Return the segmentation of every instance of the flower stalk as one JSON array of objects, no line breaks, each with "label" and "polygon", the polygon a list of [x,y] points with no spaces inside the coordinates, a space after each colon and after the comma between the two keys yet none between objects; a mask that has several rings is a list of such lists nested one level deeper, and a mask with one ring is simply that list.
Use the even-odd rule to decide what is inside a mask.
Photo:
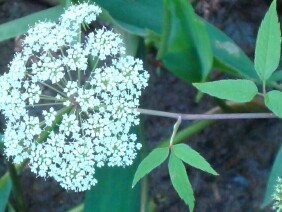
[{"label": "flower stalk", "polygon": [[11,177],[12,185],[13,194],[15,199],[15,203],[17,211],[27,212],[25,211],[27,211],[24,200],[24,197],[20,181],[20,177],[19,176],[16,168],[11,162],[7,161],[7,165],[10,176]]}]

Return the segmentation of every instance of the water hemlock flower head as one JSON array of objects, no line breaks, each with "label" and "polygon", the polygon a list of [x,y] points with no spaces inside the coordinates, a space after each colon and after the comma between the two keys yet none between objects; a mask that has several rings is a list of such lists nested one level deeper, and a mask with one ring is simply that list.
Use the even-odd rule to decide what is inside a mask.
[{"label": "water hemlock flower head", "polygon": [[24,39],[22,51],[15,55],[9,66],[9,72],[0,77],[0,107],[6,118],[6,129],[4,135],[5,155],[17,165],[27,159],[32,172],[41,177],[53,177],[65,189],[77,191],[87,190],[97,183],[94,174],[96,169],[105,166],[128,166],[132,164],[141,145],[137,140],[136,135],[130,131],[131,127],[139,124],[138,114],[139,99],[142,89],[146,88],[149,75],[143,68],[142,61],[126,55],[122,40],[118,34],[103,28],[88,34],[80,31],[94,21],[101,12],[100,8],[94,4],[84,3],[70,6],[60,18],[57,23],[45,21],[39,22],[33,27],[29,29]]},{"label": "water hemlock flower head", "polygon": [[274,201],[273,206],[273,210],[277,212],[281,212],[282,210],[282,178],[278,177],[276,186],[275,187],[273,195],[273,199]]}]

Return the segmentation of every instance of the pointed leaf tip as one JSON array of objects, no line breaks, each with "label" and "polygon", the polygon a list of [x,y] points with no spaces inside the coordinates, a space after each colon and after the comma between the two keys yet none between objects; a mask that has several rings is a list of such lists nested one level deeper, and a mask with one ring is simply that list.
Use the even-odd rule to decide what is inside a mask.
[{"label": "pointed leaf tip", "polygon": [[276,0],[274,0],[271,5],[264,18],[259,28],[256,42],[255,57],[254,63],[255,69],[259,76],[262,81],[266,81],[272,74],[277,68],[279,64],[281,47],[281,34],[279,21],[277,13],[276,4],[277,6]]},{"label": "pointed leaf tip", "polygon": [[239,80],[220,80],[211,82],[199,83],[193,83],[193,84],[196,88],[202,92],[215,97],[222,99],[224,99],[237,102],[247,102],[251,101],[258,92],[257,85],[256,87],[255,83],[249,80],[237,79]]},{"label": "pointed leaf tip", "polygon": [[168,156],[169,152],[169,147],[164,147],[166,148],[157,148],[155,149],[145,158],[143,160],[139,165],[136,172],[133,180],[132,187],[134,187],[139,180],[154,169],[165,161]]},{"label": "pointed leaf tip", "polygon": [[178,144],[173,146],[173,151],[176,156],[183,161],[189,165],[193,167],[201,170],[208,173],[215,175],[219,175],[211,166],[205,159],[205,158],[201,156],[198,152],[192,149],[192,148],[185,144]]},{"label": "pointed leaf tip", "polygon": [[194,207],[195,201],[193,190],[186,172],[185,166],[184,166],[183,162],[172,153],[170,156],[169,161],[168,167],[169,169],[169,173],[173,187],[177,192],[181,199],[183,199],[185,203],[189,206],[190,211],[193,211]]},{"label": "pointed leaf tip", "polygon": [[281,118],[282,118],[282,92],[275,90],[268,92],[265,96],[264,102],[265,100],[265,105],[276,115]]}]

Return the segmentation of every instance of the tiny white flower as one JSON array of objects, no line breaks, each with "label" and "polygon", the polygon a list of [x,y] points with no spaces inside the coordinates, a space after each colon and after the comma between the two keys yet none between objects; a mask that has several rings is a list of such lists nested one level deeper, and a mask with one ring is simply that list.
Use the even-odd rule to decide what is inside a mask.
[{"label": "tiny white flower", "polygon": [[96,169],[105,166],[128,166],[132,164],[141,146],[137,141],[137,136],[130,132],[131,127],[139,124],[138,112],[133,108],[138,108],[141,91],[146,87],[149,76],[143,68],[142,61],[125,55],[125,49],[119,35],[105,28],[99,29],[79,40],[78,36],[80,29],[94,21],[101,12],[100,8],[94,4],[84,3],[70,6],[60,18],[58,23],[46,21],[40,22],[28,30],[23,46],[22,52],[15,55],[9,67],[9,72],[0,77],[0,109],[6,117],[7,125],[4,136],[5,154],[16,163],[20,163],[27,159],[32,172],[44,178],[53,177],[65,189],[77,191],[84,191],[89,189],[97,183],[94,173]]},{"label": "tiny white flower", "polygon": [[280,177],[278,177],[277,182],[275,187],[274,192],[272,196],[274,201],[272,209],[278,212],[281,212],[282,210],[282,178]]},{"label": "tiny white flower", "polygon": [[86,48],[90,53],[93,57],[99,57],[99,59],[104,60],[105,60],[107,56],[115,56],[118,54],[124,54],[125,52],[122,41],[119,35],[114,33],[114,32],[107,30],[105,29],[107,28],[101,28],[103,29],[96,30],[95,33],[90,33],[86,39],[87,39]]}]

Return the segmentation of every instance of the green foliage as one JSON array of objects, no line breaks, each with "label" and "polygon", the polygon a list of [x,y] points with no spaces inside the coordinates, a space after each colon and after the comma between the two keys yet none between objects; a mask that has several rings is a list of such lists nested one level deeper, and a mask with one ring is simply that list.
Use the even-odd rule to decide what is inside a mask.
[{"label": "green foliage", "polygon": [[202,83],[194,83],[193,85],[202,92],[218,98],[223,99],[229,100],[237,102],[248,102],[252,100],[254,96],[258,93],[258,90],[256,86],[252,81],[248,80],[221,80],[217,81]]},{"label": "green foliage", "polygon": [[206,79],[212,65],[213,56],[211,49],[210,42],[204,23],[196,16],[190,3],[185,0],[164,0],[164,15],[163,30],[161,38],[161,45],[159,50],[158,57],[161,58],[166,67],[177,76],[189,82],[202,81]]},{"label": "green foliage", "polygon": [[[184,27],[191,23],[196,26],[197,30],[192,34],[200,34],[199,40],[204,40],[204,42],[195,44],[191,37],[184,37],[182,32],[187,33],[186,29],[175,30],[177,24],[179,29],[179,23],[174,23],[180,15],[183,16],[192,15],[189,11],[185,11],[181,14],[175,14],[177,17],[169,17],[174,20],[172,27],[171,23],[166,23],[167,19],[163,21],[163,5],[162,0],[151,1],[147,0],[128,1],[122,0],[111,0],[107,1],[97,0],[91,0],[94,1],[104,8],[101,18],[108,21],[130,33],[142,36],[149,42],[153,41],[156,46],[160,47],[161,38],[165,36],[175,37],[177,35],[169,35],[162,27],[172,28],[172,32],[179,33],[181,39],[178,43],[182,43],[188,40],[192,46],[196,45],[202,56],[200,59],[204,58],[207,61],[197,60],[199,59],[189,61],[188,58],[193,58],[193,54],[186,57],[189,53],[189,51],[185,52],[180,60],[185,64],[189,63],[189,66],[183,66],[182,70],[176,66],[179,78],[183,75],[185,77],[181,79],[190,78],[187,75],[187,69],[196,70],[191,68],[190,69],[191,64],[197,68],[196,78],[201,78],[202,71],[205,75],[205,69],[207,73],[212,59],[214,61],[213,66],[218,68],[221,70],[235,75],[257,80],[258,77],[254,69],[253,63],[250,60],[245,54],[227,35],[217,28],[213,26],[206,21],[194,16],[194,21],[188,20],[190,22],[184,23]],[[212,48],[213,59],[210,58],[210,44]],[[165,6],[165,8],[167,14],[169,8]],[[185,48],[189,47],[188,44],[184,43]],[[188,2],[185,2],[186,6],[187,7]],[[205,26],[201,26],[203,22]],[[173,59],[178,61],[178,58]],[[208,49],[205,51],[204,47]],[[207,37],[205,30],[208,34]],[[178,2],[172,3],[172,5]],[[161,34],[162,30],[164,34]],[[170,70],[174,72],[174,69]]]},{"label": "green foliage", "polygon": [[[211,54],[209,46],[211,42],[214,59],[214,66],[224,71],[254,79],[258,78],[257,77],[253,70],[252,64],[248,58],[236,44],[221,31],[204,20],[200,21],[194,18],[194,25],[197,25],[194,34],[200,35],[198,39],[203,42],[196,40],[197,44],[191,44],[198,47],[200,56],[196,63],[193,59],[189,62],[187,58],[183,58],[184,63],[190,62],[188,69],[192,69],[190,67],[191,63],[194,67],[197,62],[198,79],[202,72],[204,73],[203,78],[210,68],[210,63],[212,60],[210,57]],[[163,14],[162,12],[163,4],[161,0],[152,1],[148,0],[129,1],[123,0],[111,0],[107,1],[97,0],[91,0],[94,1],[104,8],[102,16],[102,19],[112,22],[115,25],[129,33],[139,35],[148,38],[154,33],[154,43],[156,44],[160,43],[160,36],[162,29],[162,25],[168,25],[163,22]],[[63,6],[57,6],[52,8],[38,12],[28,16],[0,25],[0,41],[2,41],[25,33],[30,25],[34,24],[36,21],[44,19],[56,20],[57,18],[63,10]],[[70,0],[61,0],[61,3],[69,6]],[[183,66],[183,70],[178,70],[179,73],[186,72],[187,68]],[[183,38],[185,42],[188,38]],[[207,28],[208,35],[205,33]],[[189,52],[185,52],[185,54],[189,54]],[[183,79],[187,78],[187,75]]]},{"label": "green foliage", "polygon": [[[100,212],[110,211],[123,212],[140,211],[141,205],[146,208],[148,203],[145,197],[141,203],[141,192],[147,191],[146,185],[142,184],[136,185],[132,190],[132,180],[134,176],[135,171],[138,165],[141,161],[140,154],[134,161],[133,165],[125,168],[123,167],[105,167],[101,169],[97,169],[95,176],[99,180],[97,184],[90,191],[86,192],[85,200],[83,205],[79,205],[71,211],[80,211],[82,207],[84,212],[90,212],[95,211]],[[136,133],[138,138],[139,142],[143,143],[141,127],[139,128],[132,128],[132,132]]]},{"label": "green foliage", "polygon": [[[171,145],[171,152],[169,161],[168,165],[170,177],[172,182],[173,186],[179,195],[185,202],[189,207],[191,212],[193,210],[195,201],[192,188],[187,175],[183,162],[188,164],[203,171],[210,173],[214,175],[219,175],[210,165],[199,153],[192,149],[188,145],[182,144]],[[164,147],[162,148],[157,148],[152,151],[140,164],[135,174],[133,182],[133,186],[143,177],[165,161],[169,154],[169,147]]]},{"label": "green foliage", "polygon": [[267,81],[270,82],[274,82],[282,80],[282,70],[278,70],[276,71],[271,75]]},{"label": "green foliage", "polygon": [[240,76],[245,78],[250,79],[258,80],[258,77],[255,71],[254,66],[252,62],[237,44],[223,32],[214,26],[210,24],[206,21],[204,21],[206,25],[207,32],[208,32],[211,43],[213,53],[214,57],[214,62],[213,67],[221,70],[221,71],[229,73],[236,76]]},{"label": "green foliage", "polygon": [[218,174],[203,157],[197,152],[185,144],[178,144],[173,146],[173,153],[180,159],[191,166],[214,175],[218,175]]},{"label": "green foliage", "polygon": [[57,6],[38,12],[32,14],[6,23],[0,25],[0,41],[3,41],[17,36],[25,33],[29,28],[29,26],[33,25],[35,23],[39,20],[44,20],[46,19],[51,20],[55,20],[60,16],[63,11],[63,6],[59,5],[61,6]]},{"label": "green foliage", "polygon": [[[136,168],[141,161],[140,155],[134,161],[133,165],[125,168],[123,167],[105,167],[101,169],[97,169],[95,176],[99,180],[97,184],[91,190],[87,191],[84,203],[84,212],[93,212],[91,211],[99,212],[112,211],[119,212],[123,212],[140,211],[141,203],[141,185],[137,185],[133,190],[131,184]],[[135,128],[131,129],[136,133],[140,140],[140,132]],[[141,204],[147,204],[146,201]],[[82,207],[78,207],[79,210]]]},{"label": "green foliage", "polygon": [[131,184],[131,179],[132,179],[138,163],[140,163],[140,158],[135,158],[134,165],[125,168],[121,167],[106,167],[102,169],[98,169],[95,174],[100,181],[93,187],[90,191],[86,192],[86,196],[84,204],[84,212],[104,212],[108,211],[123,212],[140,211],[140,204],[141,186],[139,185],[132,189]]},{"label": "green foliage", "polygon": [[123,0],[106,0],[108,1],[100,0],[90,0],[96,2],[100,6],[109,12],[110,15],[119,26],[127,31],[144,37],[147,33],[146,29],[149,29],[157,33],[161,33],[162,19],[162,9],[163,5],[162,0],[153,0],[155,1],[147,0],[137,0],[133,1]]},{"label": "green foliage", "polygon": [[116,32],[120,34],[123,41],[124,41],[124,45],[126,49],[126,54],[128,55],[135,56],[138,49],[139,39],[139,37],[133,34],[129,33],[126,31],[122,29],[117,26],[116,25],[115,30]]},{"label": "green foliage", "polygon": [[264,207],[271,203],[273,199],[272,200],[272,196],[274,192],[275,186],[277,182],[278,177],[281,177],[282,175],[282,162],[281,164],[282,158],[282,147],[280,147],[279,151],[276,156],[273,166],[271,170],[271,172],[268,179],[267,186],[263,202],[261,206],[262,207]]},{"label": "green foliage", "polygon": [[[5,210],[8,200],[12,187],[12,185],[9,173],[5,173],[0,179],[0,211],[5,211]],[[3,136],[4,135],[0,134],[0,142],[2,142]]]},{"label": "green foliage", "polygon": [[182,161],[172,153],[170,156],[169,161],[168,167],[169,169],[169,173],[171,180],[173,186],[179,195],[181,199],[183,199],[185,203],[189,206],[190,211],[193,211],[194,207],[195,198],[194,197],[193,190],[188,178],[185,167]]},{"label": "green foliage", "polygon": [[139,165],[134,177],[132,185],[132,187],[134,187],[138,181],[155,168],[164,162],[168,156],[169,152],[169,148],[167,147],[163,147],[165,148],[157,148],[152,151]]},{"label": "green foliage", "polygon": [[255,68],[259,76],[262,81],[266,81],[272,74],[278,66],[280,58],[281,45],[281,36],[280,25],[278,19],[276,8],[276,0],[274,0],[271,5],[263,20],[259,29],[256,42],[255,57]]},{"label": "green foliage", "polygon": [[0,179],[0,211],[5,211],[6,206],[8,202],[9,196],[12,188],[12,184],[9,173],[5,173]]},{"label": "green foliage", "polygon": [[265,105],[276,115],[281,118],[282,118],[282,92],[274,90],[269,92],[265,95]]},{"label": "green foliage", "polygon": [[[65,5],[63,6],[67,6],[67,7],[71,5],[72,4],[72,0],[59,0],[59,3]],[[75,2],[74,0],[73,2]]]}]

